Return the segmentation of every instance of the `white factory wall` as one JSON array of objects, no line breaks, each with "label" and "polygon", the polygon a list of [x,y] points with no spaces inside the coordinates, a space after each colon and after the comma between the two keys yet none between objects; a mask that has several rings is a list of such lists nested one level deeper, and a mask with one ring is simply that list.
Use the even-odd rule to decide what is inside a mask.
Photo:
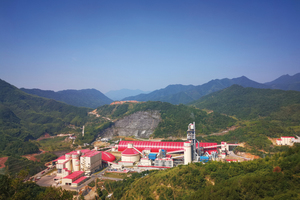
[{"label": "white factory wall", "polygon": [[140,155],[138,154],[134,155],[122,155],[121,160],[124,161],[138,162],[140,159]]}]

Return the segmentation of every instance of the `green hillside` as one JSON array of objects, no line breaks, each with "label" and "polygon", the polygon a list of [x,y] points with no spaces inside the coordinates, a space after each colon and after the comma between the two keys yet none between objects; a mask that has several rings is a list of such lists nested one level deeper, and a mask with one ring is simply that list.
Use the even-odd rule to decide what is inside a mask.
[{"label": "green hillside", "polygon": [[60,101],[74,106],[81,107],[95,108],[101,106],[105,104],[109,104],[113,101],[99,91],[95,89],[70,90],[66,90],[55,92],[50,90],[30,89],[21,88],[21,90],[29,94],[36,95],[38,96],[56,100],[56,101]]},{"label": "green hillside", "polygon": [[112,119],[119,119],[125,116],[139,111],[156,110],[160,111],[162,121],[159,124],[154,133],[154,137],[167,137],[171,136],[176,137],[181,137],[186,135],[187,125],[195,120],[196,124],[196,134],[207,134],[219,131],[235,124],[236,120],[230,117],[220,114],[216,112],[209,114],[202,110],[189,106],[181,105],[173,105],[169,103],[161,102],[152,102],[147,102],[135,104],[130,104],[128,103],[120,105],[105,105],[97,109],[98,113],[102,116],[108,117]]},{"label": "green hillside", "polygon": [[149,200],[154,199],[203,199],[207,200],[224,199],[232,199],[236,200],[243,199],[299,199],[300,189],[300,146],[290,149],[286,152],[262,159],[247,162],[235,163],[210,162],[205,164],[197,163],[187,165],[183,165],[169,169],[160,171],[145,172],[142,174],[135,175],[122,181],[106,184],[106,189],[113,194],[115,199],[145,199]]},{"label": "green hillside", "polygon": [[36,139],[45,133],[56,134],[67,128],[67,125],[72,124],[78,126],[82,126],[87,120],[87,112],[90,110],[86,108],[79,108],[52,100],[30,95],[9,84],[2,80],[0,80],[0,145],[0,153],[7,155],[13,155],[15,154],[20,155],[37,152],[39,147],[27,140]]},{"label": "green hillside", "polygon": [[267,89],[245,88],[237,85],[233,85],[233,86],[217,92],[208,95],[203,97],[198,100],[191,103],[190,105],[193,105],[201,109],[209,109],[218,112],[226,114],[231,116],[235,116],[240,119],[252,119],[269,116],[272,113],[280,111],[281,107],[290,106],[296,104],[300,104],[300,92],[294,91],[288,91]]}]

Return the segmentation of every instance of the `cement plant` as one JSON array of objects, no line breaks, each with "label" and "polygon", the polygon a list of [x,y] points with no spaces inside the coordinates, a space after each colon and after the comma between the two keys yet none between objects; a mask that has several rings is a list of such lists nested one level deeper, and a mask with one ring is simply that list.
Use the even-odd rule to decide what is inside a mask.
[{"label": "cement plant", "polygon": [[[107,170],[117,173],[126,173],[130,171],[140,172],[147,170],[161,170],[171,168],[180,165],[187,165],[193,162],[199,162],[206,163],[212,160],[214,161],[227,162],[239,162],[242,160],[236,159],[228,159],[231,155],[231,150],[240,144],[229,144],[226,142],[221,142],[221,144],[204,142],[200,142],[196,138],[195,122],[188,125],[186,141],[182,142],[139,141],[124,141],[120,140],[118,144],[107,147],[105,151],[101,151],[96,146],[93,150],[87,149],[81,149],[67,153],[52,161],[50,167],[56,167],[55,177],[49,183],[50,185],[57,186],[62,186],[66,189],[75,190],[84,183],[92,178],[95,178],[95,174],[100,171]],[[299,142],[299,137],[297,140],[293,137],[282,137],[276,141],[280,145],[287,145],[291,146],[295,142]],[[114,154],[120,154],[121,156],[118,160]],[[40,177],[35,176],[36,181],[40,179]],[[45,186],[39,180],[38,184]],[[251,159],[243,158],[243,160],[249,160]],[[105,137],[102,141],[107,141]],[[82,134],[84,135],[84,130]]]}]

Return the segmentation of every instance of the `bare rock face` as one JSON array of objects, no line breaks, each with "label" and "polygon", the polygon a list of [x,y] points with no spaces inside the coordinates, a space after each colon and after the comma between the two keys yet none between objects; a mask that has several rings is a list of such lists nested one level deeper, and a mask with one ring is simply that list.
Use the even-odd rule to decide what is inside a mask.
[{"label": "bare rock face", "polygon": [[101,133],[101,137],[111,138],[115,136],[134,136],[137,138],[149,138],[149,136],[153,133],[155,129],[158,125],[161,120],[160,114],[159,111],[140,111],[125,117],[115,122],[113,126],[105,130]]}]

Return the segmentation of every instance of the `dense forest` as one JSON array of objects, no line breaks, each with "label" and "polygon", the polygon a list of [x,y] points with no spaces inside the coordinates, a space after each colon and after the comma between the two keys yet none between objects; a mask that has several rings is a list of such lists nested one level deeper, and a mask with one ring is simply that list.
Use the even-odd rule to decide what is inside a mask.
[{"label": "dense forest", "polygon": [[300,92],[296,91],[288,91],[267,89],[245,88],[237,85],[233,85],[233,86],[217,92],[205,96],[190,104],[195,106],[201,109],[207,109],[222,113],[239,118],[245,120],[255,119],[261,117],[265,117],[275,112],[278,112],[283,107],[295,105],[300,104]]},{"label": "dense forest", "polygon": [[51,199],[60,200],[72,200],[73,198],[73,193],[69,191],[65,190],[60,187],[61,188],[49,187],[41,187],[35,183],[30,181],[28,181],[24,182],[24,180],[29,178],[28,171],[24,170],[23,170],[14,176],[2,175],[0,173],[0,200],[18,200],[22,199],[39,200],[53,200]]},{"label": "dense forest", "polygon": [[300,146],[296,146],[285,151],[263,159],[238,163],[232,162],[233,163],[211,162],[205,164],[199,163],[195,163],[187,165],[181,165],[177,167],[160,171],[145,172],[141,174],[137,174],[125,179],[121,182],[107,183],[106,187],[113,195],[115,199],[145,199],[149,200],[154,199],[205,199],[209,200],[222,199],[232,199],[236,200],[243,199],[299,199],[300,189]]},{"label": "dense forest", "polygon": [[46,132],[52,135],[68,130],[68,125],[70,124],[78,126],[84,125],[88,120],[87,113],[90,109],[86,108],[80,108],[72,106],[52,100],[30,95],[9,84],[2,80],[0,80],[0,143],[0,155],[21,155],[38,152],[38,146],[30,141],[39,137]]}]

